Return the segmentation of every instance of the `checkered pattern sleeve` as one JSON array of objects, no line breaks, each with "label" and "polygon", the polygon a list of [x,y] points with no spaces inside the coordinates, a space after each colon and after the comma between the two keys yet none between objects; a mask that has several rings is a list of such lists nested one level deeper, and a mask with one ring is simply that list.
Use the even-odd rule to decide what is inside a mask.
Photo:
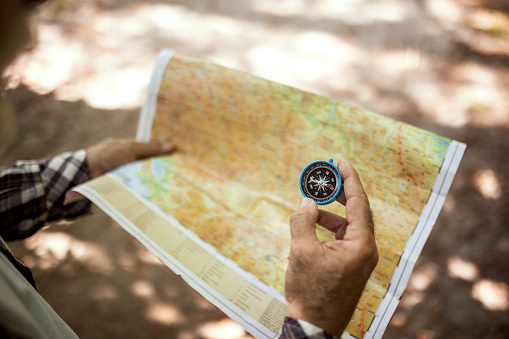
[{"label": "checkered pattern sleeve", "polygon": [[302,320],[289,317],[285,317],[283,325],[281,330],[277,337],[279,339],[336,339],[336,337],[326,332],[320,328],[314,325]]},{"label": "checkered pattern sleeve", "polygon": [[71,219],[79,216],[89,211],[91,203],[87,200],[83,200],[63,206],[66,192],[71,188],[89,179],[89,174],[85,151],[81,150],[73,153],[66,153],[41,161],[18,161],[12,168],[0,170],[0,235],[6,240],[13,240],[27,237],[33,234],[46,223],[63,219]]}]

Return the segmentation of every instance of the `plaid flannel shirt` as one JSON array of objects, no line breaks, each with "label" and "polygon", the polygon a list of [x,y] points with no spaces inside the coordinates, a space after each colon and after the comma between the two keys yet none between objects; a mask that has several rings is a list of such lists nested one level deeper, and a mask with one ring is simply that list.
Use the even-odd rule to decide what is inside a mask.
[{"label": "plaid flannel shirt", "polygon": [[302,320],[289,317],[285,317],[283,325],[278,338],[281,339],[331,339],[338,338],[326,332],[319,327]]},{"label": "plaid flannel shirt", "polygon": [[90,179],[85,151],[81,150],[73,153],[66,153],[41,161],[18,161],[13,167],[0,170],[0,250],[27,279],[35,288],[36,286],[30,270],[18,259],[14,257],[4,241],[16,240],[31,236],[48,222],[64,219],[71,219],[79,216],[89,211],[91,203],[85,199],[64,206],[65,193],[71,188]]},{"label": "plaid flannel shirt", "polygon": [[[13,255],[4,240],[9,241],[28,237],[35,233],[48,222],[79,217],[90,210],[90,202],[85,199],[64,206],[65,193],[73,187],[90,179],[85,150],[72,153],[66,153],[41,161],[18,161],[13,167],[0,170],[0,250],[27,280],[36,288],[36,283],[29,268],[20,260]],[[301,320],[285,317],[283,326],[277,337],[281,339],[329,339],[334,337],[318,327]]]}]

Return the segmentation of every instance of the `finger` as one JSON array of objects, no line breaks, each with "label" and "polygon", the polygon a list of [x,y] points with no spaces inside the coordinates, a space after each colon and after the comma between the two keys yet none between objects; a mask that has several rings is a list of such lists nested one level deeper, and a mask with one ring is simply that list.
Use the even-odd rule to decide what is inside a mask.
[{"label": "finger", "polygon": [[319,210],[319,215],[317,223],[321,226],[330,231],[336,234],[336,239],[338,240],[343,239],[344,234],[348,223],[346,219],[340,216],[330,212],[322,210]]},{"label": "finger", "polygon": [[343,190],[341,194],[336,200],[338,202],[343,205],[347,204],[346,203],[346,200],[344,190]]},{"label": "finger", "polygon": [[297,211],[293,214],[290,220],[290,228],[291,238],[292,242],[301,242],[305,244],[310,244],[319,242],[316,233],[316,225],[318,218],[319,212],[316,203],[312,200],[308,198],[304,198],[301,202],[299,207]]},{"label": "finger", "polygon": [[349,225],[348,229],[354,231],[358,229],[374,233],[373,224],[368,197],[365,192],[357,172],[347,159],[341,159],[338,163],[338,168],[344,181],[345,210]]},{"label": "finger", "polygon": [[160,155],[167,154],[175,150],[176,148],[174,144],[170,142],[159,143],[155,142],[150,142],[146,143],[142,142],[135,142],[132,146],[135,153],[137,159],[141,159]]},{"label": "finger", "polygon": [[366,194],[364,190],[357,171],[355,169],[346,158],[344,158],[339,160],[338,165],[338,169],[340,173],[343,180],[343,187],[344,191],[342,195],[344,195],[345,199],[345,203],[350,198],[354,196],[361,196]]},{"label": "finger", "polygon": [[[345,179],[343,174],[340,169],[340,175],[342,182],[343,187],[343,191],[342,191],[340,196],[335,200],[344,206],[346,204],[346,200],[344,188],[344,181]],[[337,162],[339,163],[337,165],[339,171],[339,169],[341,160]]]}]

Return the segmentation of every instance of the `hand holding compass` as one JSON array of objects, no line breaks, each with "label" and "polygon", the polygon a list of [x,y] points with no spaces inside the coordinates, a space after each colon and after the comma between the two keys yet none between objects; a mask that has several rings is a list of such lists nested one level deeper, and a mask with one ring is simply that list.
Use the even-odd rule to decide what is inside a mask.
[{"label": "hand holding compass", "polygon": [[[301,190],[304,195],[310,194],[312,199],[304,198],[290,220],[291,246],[285,284],[285,296],[288,307],[288,316],[309,322],[338,337],[342,335],[350,320],[367,281],[377,262],[378,256],[374,232],[374,226],[368,199],[357,172],[346,159],[341,159],[336,168],[332,163],[323,161],[312,163],[305,168],[301,176]],[[324,204],[332,202],[340,196],[344,185],[344,193],[338,201],[345,206],[345,217],[318,208],[317,204]],[[336,241],[319,242],[316,232],[317,224],[334,233]],[[342,178],[338,175],[341,170]],[[332,189],[326,185],[333,185]]]}]

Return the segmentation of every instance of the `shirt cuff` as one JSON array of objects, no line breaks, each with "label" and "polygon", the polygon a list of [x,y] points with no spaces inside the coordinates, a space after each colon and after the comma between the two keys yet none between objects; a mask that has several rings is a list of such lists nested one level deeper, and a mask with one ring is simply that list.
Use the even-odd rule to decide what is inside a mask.
[{"label": "shirt cuff", "polygon": [[47,222],[54,221],[64,218],[71,219],[86,213],[90,210],[90,203],[88,199],[64,206],[65,193],[71,188],[88,180],[90,176],[86,159],[86,154],[84,149],[73,153],[66,153],[41,161],[18,161],[13,167],[0,170],[0,230],[2,237],[6,240],[11,240],[24,238],[33,234]]},{"label": "shirt cuff", "polygon": [[289,338],[294,339],[329,339],[338,338],[328,333],[319,327],[303,320],[290,317],[286,316],[284,320],[283,326],[279,335],[278,338],[283,339]]},{"label": "shirt cuff", "polygon": [[74,187],[89,180],[90,178],[85,149],[70,153],[64,153],[48,159],[41,163],[41,175],[43,183],[46,189],[46,205],[48,212],[48,217],[47,221],[55,221],[63,218],[68,219],[72,219],[86,213],[90,210],[90,201],[84,200],[64,205],[65,196],[68,191]]}]

